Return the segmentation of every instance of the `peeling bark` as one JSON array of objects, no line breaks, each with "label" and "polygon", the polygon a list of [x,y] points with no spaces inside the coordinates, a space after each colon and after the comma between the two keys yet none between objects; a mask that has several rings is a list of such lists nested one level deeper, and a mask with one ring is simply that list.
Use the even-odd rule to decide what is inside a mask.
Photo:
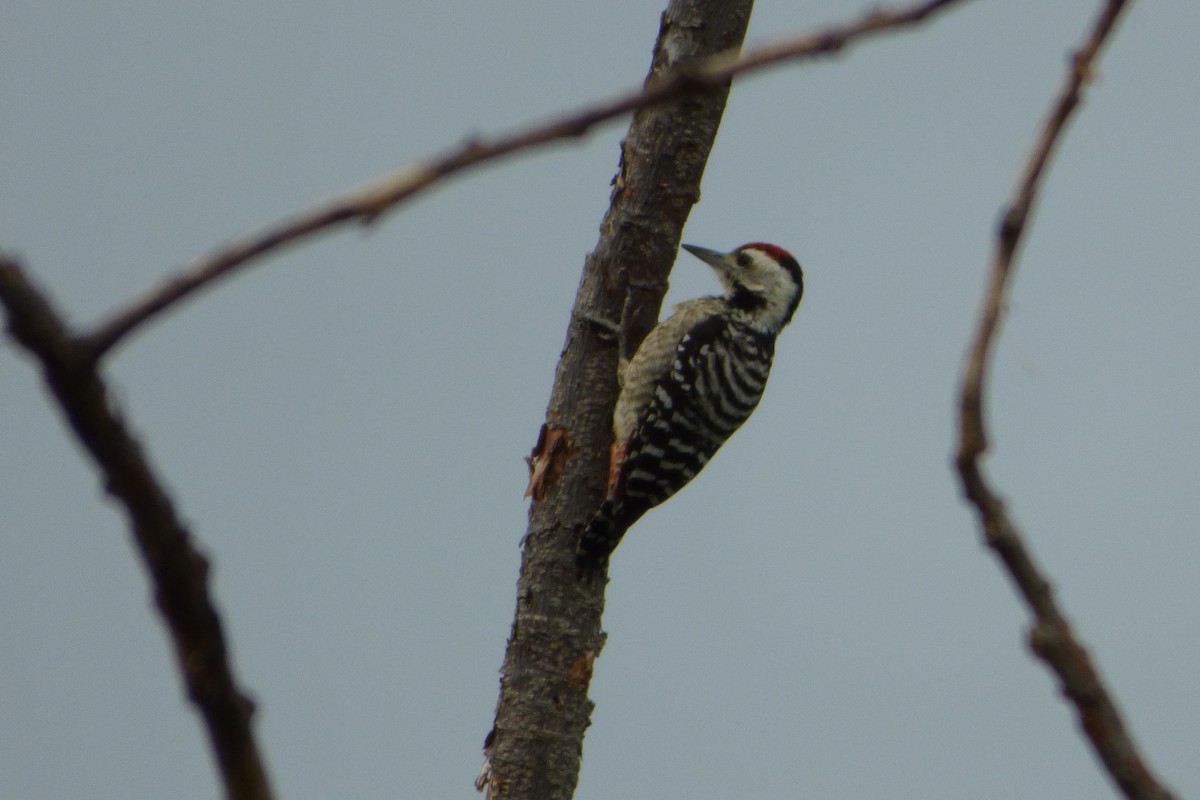
[{"label": "peeling bark", "polygon": [[[727,88],[705,89],[671,104],[637,112],[622,147],[621,160],[597,247],[586,259],[546,415],[545,431],[560,428],[569,432],[571,448],[553,453],[546,434],[535,451],[530,489],[534,497],[523,551],[515,617],[503,667],[495,727],[486,744],[489,761],[481,778],[490,798],[561,800],[571,797],[578,780],[583,740],[593,706],[587,695],[593,663],[605,640],[600,627],[606,581],[579,582],[573,559],[579,536],[601,501],[606,480],[619,357],[632,351],[657,320],[685,220],[699,196],[700,181],[728,95]],[[664,12],[647,85],[682,62],[741,47],[752,6],[751,1],[674,0]]]}]

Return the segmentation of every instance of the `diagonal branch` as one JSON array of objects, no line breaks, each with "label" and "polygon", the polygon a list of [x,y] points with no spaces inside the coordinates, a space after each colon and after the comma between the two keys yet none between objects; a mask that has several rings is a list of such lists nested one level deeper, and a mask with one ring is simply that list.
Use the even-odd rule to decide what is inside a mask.
[{"label": "diagonal branch", "polygon": [[6,309],[9,335],[40,362],[45,380],[70,425],[100,470],[106,491],[124,506],[140,552],[154,585],[157,605],[165,619],[190,698],[203,716],[230,800],[270,800],[271,794],[265,768],[251,728],[252,702],[240,692],[231,667],[221,624],[207,589],[208,561],[195,547],[172,502],[121,415],[116,399],[111,395],[86,350],[47,299],[26,277],[18,264],[0,256],[0,302]]},{"label": "diagonal branch", "polygon": [[691,93],[723,88],[734,76],[789,61],[836,53],[864,38],[919,23],[962,0],[927,0],[908,8],[896,10],[875,9],[850,22],[763,45],[739,58],[734,51],[716,55],[662,75],[641,88],[531,126],[491,138],[474,138],[437,155],[253,232],[241,236],[192,262],[98,324],[83,340],[92,360],[100,358],[130,332],[185,298],[268,253],[347,223],[369,224],[397,206],[455,174],[527,150],[559,141],[582,137],[595,126],[634,111],[676,100]]},{"label": "diagonal branch", "polygon": [[988,446],[982,406],[988,366],[1017,252],[1047,166],[1093,74],[1094,63],[1127,4],[1126,0],[1106,0],[1086,41],[1074,54],[1065,82],[1023,170],[1018,189],[1005,212],[997,236],[986,299],[965,371],[960,400],[960,444],[956,462],[964,493],[976,509],[989,547],[997,554],[1035,619],[1030,634],[1030,648],[1058,676],[1063,693],[1075,705],[1082,729],[1111,778],[1128,798],[1164,800],[1172,796],[1148,769],[1086,649],[1078,642],[1047,581],[999,498],[982,474],[980,459]]}]

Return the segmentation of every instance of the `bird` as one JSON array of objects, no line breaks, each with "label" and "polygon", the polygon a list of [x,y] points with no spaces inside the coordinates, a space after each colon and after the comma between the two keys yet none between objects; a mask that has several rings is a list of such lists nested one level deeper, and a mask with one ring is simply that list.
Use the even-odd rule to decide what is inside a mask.
[{"label": "bird", "polygon": [[727,253],[686,244],[681,247],[714,269],[723,289],[722,294],[691,299],[677,305],[670,316],[652,329],[628,363],[618,368],[620,390],[614,412],[607,494],[580,537],[576,551],[577,577],[591,580],[608,567],[609,558],[628,529],[648,511],[674,495],[693,478],[757,407],[769,377],[777,336],[792,319],[803,297],[803,268],[788,251],[774,244],[753,241]]}]

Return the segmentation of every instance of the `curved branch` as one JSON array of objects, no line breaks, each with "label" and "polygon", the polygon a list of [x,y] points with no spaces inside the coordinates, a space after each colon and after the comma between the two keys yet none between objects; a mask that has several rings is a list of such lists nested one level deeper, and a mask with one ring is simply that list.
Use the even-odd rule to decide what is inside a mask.
[{"label": "curved branch", "polygon": [[835,53],[864,38],[918,23],[963,0],[927,0],[904,10],[873,10],[854,21],[761,46],[739,58],[734,50],[664,73],[641,88],[553,119],[491,138],[472,138],[449,150],[256,231],[244,235],[199,258],[114,313],[82,338],[92,359],[99,359],[130,332],[181,300],[272,251],[349,222],[369,224],[397,206],[455,174],[519,152],[563,140],[582,137],[595,126],[634,111],[675,100],[686,95],[724,87],[734,76],[793,60]]},{"label": "curved branch", "polygon": [[73,430],[101,471],[106,491],[124,506],[143,561],[153,581],[157,605],[166,622],[189,696],[203,717],[230,800],[270,800],[271,794],[267,773],[251,727],[253,704],[239,689],[231,667],[221,623],[208,591],[208,562],[193,543],[161,481],[155,475],[138,442],[122,418],[116,399],[108,390],[86,350],[48,300],[26,277],[17,263],[0,257],[0,301],[6,309],[9,335],[40,362],[45,381]]},{"label": "curved branch", "polygon": [[960,442],[956,462],[964,493],[976,509],[988,545],[997,554],[1035,619],[1030,634],[1030,649],[1058,676],[1063,693],[1076,708],[1082,729],[1111,778],[1128,798],[1164,800],[1173,796],[1148,769],[1086,649],[1078,642],[1047,581],[999,498],[982,473],[980,459],[988,447],[982,406],[988,367],[1018,249],[1047,166],[1093,74],[1094,63],[1127,4],[1126,0],[1106,0],[1084,44],[1075,52],[1065,82],[1023,170],[1018,189],[1004,213],[998,234],[984,307],[966,367],[960,395]]}]

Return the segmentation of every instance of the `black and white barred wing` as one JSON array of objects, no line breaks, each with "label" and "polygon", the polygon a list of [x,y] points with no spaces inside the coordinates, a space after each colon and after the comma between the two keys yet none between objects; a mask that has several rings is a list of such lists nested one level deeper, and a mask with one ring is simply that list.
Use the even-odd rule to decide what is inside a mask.
[{"label": "black and white barred wing", "polygon": [[581,571],[594,570],[615,548],[624,532],[650,509],[669,498],[696,476],[718,449],[743,424],[757,406],[765,388],[773,356],[774,338],[720,315],[703,320],[684,335],[675,349],[675,358],[667,380],[658,384],[624,452],[628,454],[620,466],[610,493],[580,542],[579,557]]}]

